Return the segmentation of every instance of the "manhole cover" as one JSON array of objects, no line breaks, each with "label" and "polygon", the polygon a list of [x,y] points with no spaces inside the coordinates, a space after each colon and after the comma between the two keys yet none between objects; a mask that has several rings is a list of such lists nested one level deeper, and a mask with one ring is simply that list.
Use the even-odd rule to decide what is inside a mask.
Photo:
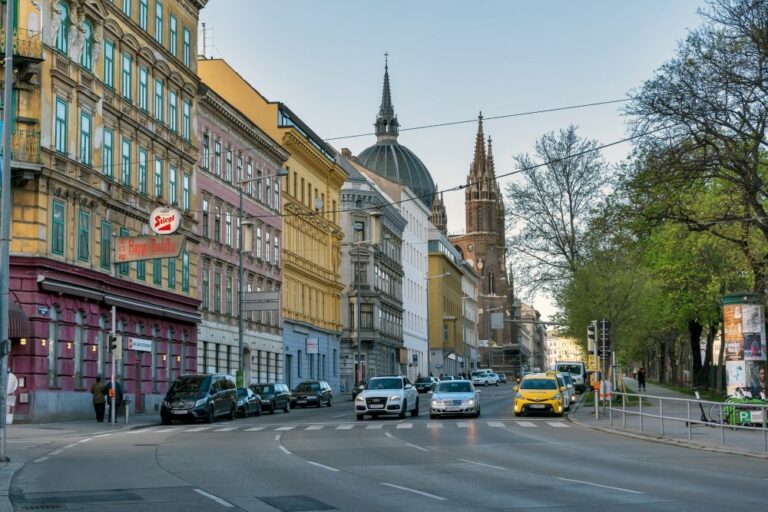
[{"label": "manhole cover", "polygon": [[283,512],[297,512],[310,511],[333,510],[337,508],[307,496],[297,495],[299,496],[286,496],[264,497],[258,497],[259,500]]}]

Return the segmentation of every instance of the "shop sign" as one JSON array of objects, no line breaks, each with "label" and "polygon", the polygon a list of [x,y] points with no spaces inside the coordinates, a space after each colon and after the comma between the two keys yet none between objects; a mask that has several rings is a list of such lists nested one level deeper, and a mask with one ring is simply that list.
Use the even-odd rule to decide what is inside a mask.
[{"label": "shop sign", "polygon": [[181,216],[180,212],[176,208],[158,207],[150,213],[150,220],[149,225],[153,232],[162,235],[169,235],[175,233],[180,226]]}]

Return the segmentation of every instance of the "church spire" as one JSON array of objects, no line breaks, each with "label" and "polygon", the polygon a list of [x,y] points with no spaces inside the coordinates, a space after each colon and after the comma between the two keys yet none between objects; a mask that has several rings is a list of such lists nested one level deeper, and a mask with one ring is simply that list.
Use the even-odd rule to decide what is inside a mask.
[{"label": "church spire", "polygon": [[492,146],[492,139],[490,135],[488,138],[488,148],[486,160],[487,166],[487,172],[491,177],[495,177],[495,166],[493,157]]},{"label": "church spire", "polygon": [[375,123],[375,131],[378,141],[397,138],[399,130],[399,124],[392,104],[390,88],[390,84],[388,70],[388,53],[385,53],[385,71],[380,110]]},{"label": "church spire", "polygon": [[481,175],[485,173],[486,161],[485,147],[483,129],[483,119],[482,112],[480,112],[478,118],[478,130],[476,140],[474,158],[470,171],[470,177]]},{"label": "church spire", "polygon": [[447,235],[447,213],[443,201],[442,192],[439,192],[439,186],[435,185],[435,193],[432,206],[432,211],[429,218],[430,222],[441,232],[445,235]]}]

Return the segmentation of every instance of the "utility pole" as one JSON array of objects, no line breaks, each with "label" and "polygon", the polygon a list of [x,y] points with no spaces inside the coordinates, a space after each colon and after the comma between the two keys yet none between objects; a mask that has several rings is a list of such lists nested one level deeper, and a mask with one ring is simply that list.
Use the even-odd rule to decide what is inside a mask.
[{"label": "utility pole", "polygon": [[2,166],[0,170],[2,177],[0,188],[0,347],[0,461],[7,461],[6,449],[7,441],[7,393],[8,371],[8,353],[10,349],[9,330],[9,312],[10,230],[12,206],[11,201],[11,138],[13,113],[12,108],[13,74],[13,38],[12,21],[14,17],[14,1],[6,0],[5,34],[4,85],[4,100],[2,134]]}]

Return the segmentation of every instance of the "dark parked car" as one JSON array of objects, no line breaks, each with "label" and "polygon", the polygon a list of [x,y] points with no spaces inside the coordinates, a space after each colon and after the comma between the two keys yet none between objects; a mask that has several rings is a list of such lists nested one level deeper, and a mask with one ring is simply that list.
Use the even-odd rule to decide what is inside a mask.
[{"label": "dark parked car", "polygon": [[435,377],[420,377],[415,381],[414,385],[416,389],[419,393],[424,393],[429,392],[434,390],[435,385],[438,381]]},{"label": "dark parked car", "polygon": [[298,384],[291,394],[291,408],[298,407],[305,407],[309,406],[320,407],[324,404],[330,407],[332,404],[332,391],[330,385],[325,381],[314,380],[312,381],[305,381]]},{"label": "dark parked car", "polygon": [[243,417],[247,417],[251,415],[260,415],[262,410],[261,397],[249,388],[237,388],[237,413]]},{"label": "dark parked car", "polygon": [[261,397],[261,406],[263,411],[268,411],[272,414],[277,410],[282,410],[288,414],[291,400],[291,394],[287,385],[279,383],[256,383],[249,386],[250,389]]},{"label": "dark parked car", "polygon": [[218,416],[233,419],[236,413],[236,388],[234,380],[229,375],[219,374],[193,374],[191,375],[182,375],[175,380],[168,391],[161,405],[161,420],[163,424],[169,424],[175,420],[189,420],[203,419],[211,424]]}]

